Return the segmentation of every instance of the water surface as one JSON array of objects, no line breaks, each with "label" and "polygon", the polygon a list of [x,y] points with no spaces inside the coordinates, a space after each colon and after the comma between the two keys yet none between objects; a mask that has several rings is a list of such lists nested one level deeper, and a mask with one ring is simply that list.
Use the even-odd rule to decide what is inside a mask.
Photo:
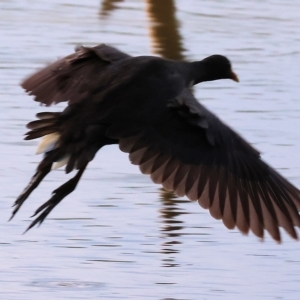
[{"label": "water surface", "polygon": [[[26,142],[21,139],[26,130],[24,126],[41,108],[18,87],[21,80],[48,62],[72,52],[74,47],[79,44],[90,46],[103,42],[116,46],[133,55],[155,54],[170,58],[194,60],[216,53],[228,55],[241,81],[239,85],[229,81],[207,83],[195,88],[197,98],[263,152],[263,158],[294,184],[300,188],[299,130],[300,36],[299,1],[205,1],[193,0],[177,1],[163,0],[132,1],[24,0],[0,0],[0,111],[1,161],[0,178],[1,192],[0,211],[1,221],[0,262],[1,266],[0,299],[235,299],[299,299],[300,271],[299,244],[283,234],[283,245],[278,245],[267,236],[263,244],[251,234],[247,237],[235,230],[230,231],[195,203],[163,191],[146,176],[140,174],[138,167],[131,165],[126,155],[113,145],[102,149],[90,165],[76,191],[66,198],[52,213],[42,226],[22,235],[30,221],[29,217],[67,177],[62,170],[52,172],[27,201],[11,223],[6,222],[11,212],[11,205],[31,177],[40,158],[34,154],[37,141]],[[62,106],[49,110],[61,110]]]}]

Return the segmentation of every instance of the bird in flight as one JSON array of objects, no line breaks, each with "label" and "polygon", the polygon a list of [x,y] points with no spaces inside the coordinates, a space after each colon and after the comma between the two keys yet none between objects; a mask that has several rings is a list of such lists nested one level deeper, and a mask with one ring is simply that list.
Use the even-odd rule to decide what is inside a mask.
[{"label": "bird in flight", "polygon": [[121,151],[128,153],[130,161],[139,167],[142,173],[150,175],[152,180],[180,196],[186,195],[191,201],[197,201],[204,208],[208,209],[214,218],[221,219],[226,227],[230,229],[237,227],[245,235],[251,230],[258,238],[263,238],[266,230],[275,241],[281,242],[279,227],[284,228],[292,238],[298,239],[295,227],[300,227],[300,191],[291,184],[260,158],[260,153],[195,99],[190,89],[194,85],[202,82],[223,79],[238,81],[238,77],[232,70],[229,60],[221,55],[213,55],[200,61],[190,62],[175,61],[151,56],[143,56],[133,57],[110,46],[103,44],[94,47],[80,47],[72,54],[51,64],[28,78],[22,83],[22,87],[38,102],[47,106],[66,101],[68,106],[61,112],[41,112],[37,114],[37,120],[27,123],[28,131],[25,140],[42,138],[36,152],[45,154],[30,182],[14,203],[13,217],[31,193],[51,170],[65,166],[66,173],[76,170],[75,176],[52,192],[52,197],[35,211],[33,220],[26,231],[37,224],[41,224],[56,205],[75,189],[84,171],[99,150],[105,145],[118,144]]}]

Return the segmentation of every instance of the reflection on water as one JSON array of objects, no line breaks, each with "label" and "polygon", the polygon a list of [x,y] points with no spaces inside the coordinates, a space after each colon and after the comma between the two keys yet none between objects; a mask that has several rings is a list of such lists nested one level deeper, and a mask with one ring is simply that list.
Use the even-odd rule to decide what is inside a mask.
[{"label": "reflection on water", "polygon": [[[176,11],[173,0],[159,1],[161,0],[147,0],[147,10],[150,20],[150,35],[153,52],[165,58],[179,60],[183,59],[182,50],[183,52],[182,40],[179,31],[179,23],[176,19],[175,13]],[[160,199],[163,206],[160,210],[160,217],[161,215],[163,225],[161,229],[164,241],[162,245],[162,254],[168,254],[168,258],[162,258],[164,268],[165,267],[175,267],[180,266],[175,261],[174,255],[180,251],[176,249],[176,245],[181,244],[181,240],[175,238],[181,236],[180,232],[183,228],[183,222],[178,217],[187,212],[183,212],[183,209],[178,207],[179,203],[190,202],[187,200],[178,200],[174,193],[160,188]]]},{"label": "reflection on water", "polygon": [[182,53],[184,49],[182,43],[182,39],[179,32],[179,23],[176,18],[176,10],[174,0],[147,0],[147,10],[150,20],[150,33],[151,41],[153,52],[165,58],[177,60],[183,60],[183,55]]},{"label": "reflection on water", "polygon": [[162,189],[161,190],[161,196],[160,198],[163,205],[163,208],[160,210],[162,221],[164,225],[162,229],[162,231],[166,237],[176,237],[180,236],[180,230],[184,227],[179,225],[183,225],[183,221],[178,220],[177,217],[185,213],[183,210],[178,207],[178,204],[182,203],[186,203],[190,201],[186,200],[178,200],[178,197],[172,192],[166,191]]},{"label": "reflection on water", "polygon": [[67,281],[65,280],[59,281],[58,282],[56,278],[51,280],[51,279],[35,281],[30,283],[30,287],[31,286],[42,288],[46,288],[50,290],[56,289],[59,288],[66,290],[70,290],[71,291],[75,289],[86,290],[86,291],[90,290],[99,289],[103,288],[104,283],[95,282],[75,281],[71,280]]},{"label": "reflection on water", "polygon": [[[103,148],[88,169],[76,191],[62,202],[41,227],[22,236],[33,210],[42,202],[52,190],[66,180],[63,171],[56,171],[36,190],[13,222],[1,222],[0,265],[1,299],[148,299],[299,299],[299,243],[292,242],[284,233],[284,243],[279,247],[269,239],[260,244],[254,236],[244,237],[236,231],[229,231],[196,204],[161,189],[140,172],[136,166],[131,166],[126,155],[114,146]],[[131,54],[141,55],[153,52],[167,58],[180,59],[196,59],[215,53],[227,54],[233,60],[234,68],[243,81],[237,86],[227,82],[202,84],[196,90],[196,96],[266,154],[265,158],[298,186],[300,182],[299,148],[300,144],[298,129],[300,125],[299,74],[300,56],[297,39],[300,35],[299,13],[300,2],[291,0],[285,2],[252,0],[247,2],[144,0],[104,0],[99,3],[91,0],[83,2],[76,0],[36,1],[14,0],[0,2],[0,36],[2,43],[0,54],[0,113],[1,159],[0,182],[1,188],[0,219],[7,220],[11,212],[10,205],[32,174],[40,157],[32,156],[37,142],[22,142],[25,126],[41,108],[19,89],[18,83],[36,69],[58,57],[70,53],[77,44],[95,45],[100,42],[110,43]],[[105,19],[99,27],[99,17]]]},{"label": "reflection on water", "polygon": [[124,1],[125,0],[102,0],[100,4],[100,10],[99,12],[100,16],[108,16],[110,12],[116,9],[117,7],[117,3]]},{"label": "reflection on water", "polygon": [[184,227],[184,222],[179,217],[184,214],[189,214],[188,212],[179,206],[179,204],[186,203],[190,202],[187,200],[181,200],[172,192],[161,189],[160,192],[160,199],[162,204],[162,208],[160,210],[160,215],[162,224],[161,229],[163,242],[161,246],[161,252],[167,255],[167,258],[162,259],[164,267],[175,267],[179,266],[176,262],[176,258],[175,254],[179,252],[179,248],[175,246],[182,244],[180,237],[182,236],[181,232]]}]

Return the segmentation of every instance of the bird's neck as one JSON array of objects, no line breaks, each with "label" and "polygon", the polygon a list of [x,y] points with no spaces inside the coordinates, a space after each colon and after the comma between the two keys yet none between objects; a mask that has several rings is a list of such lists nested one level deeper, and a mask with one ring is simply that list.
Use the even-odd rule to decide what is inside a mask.
[{"label": "bird's neck", "polygon": [[200,61],[192,62],[188,62],[176,61],[176,65],[179,72],[182,74],[186,81],[186,86],[189,86],[194,85],[203,81],[207,81],[206,78],[206,72],[204,72],[204,66],[203,68],[204,63]]},{"label": "bird's neck", "polygon": [[194,85],[202,82],[214,80],[214,79],[210,77],[206,65],[203,61],[197,61],[189,63],[191,64],[190,71],[191,69],[191,77],[192,77],[194,81]]}]

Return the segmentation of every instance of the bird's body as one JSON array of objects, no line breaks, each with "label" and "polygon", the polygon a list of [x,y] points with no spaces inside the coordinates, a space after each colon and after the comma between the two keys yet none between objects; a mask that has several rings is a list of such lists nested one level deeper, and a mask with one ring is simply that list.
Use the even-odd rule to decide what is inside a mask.
[{"label": "bird's body", "polygon": [[68,105],[62,113],[41,113],[37,115],[39,120],[28,123],[29,130],[26,139],[42,138],[38,153],[45,152],[45,156],[30,183],[16,201],[13,216],[32,191],[36,187],[52,168],[66,165],[66,173],[78,168],[76,176],[54,191],[52,198],[39,208],[35,214],[40,214],[32,223],[29,228],[43,221],[49,213],[64,197],[74,190],[85,168],[102,146],[118,143],[121,150],[128,153],[133,164],[139,165],[142,172],[150,175],[154,182],[162,184],[166,189],[175,191],[180,196],[186,195],[192,200],[196,200],[216,218],[221,219],[228,228],[237,228],[246,234],[250,228],[257,236],[262,237],[266,228],[274,239],[280,241],[279,226],[284,227],[292,237],[298,238],[294,226],[300,226],[300,219],[297,211],[300,207],[299,191],[260,159],[259,152],[251,146],[204,107],[198,103],[189,89],[191,85],[205,81],[229,78],[237,81],[237,77],[232,71],[229,61],[223,56],[215,55],[198,62],[177,62],[149,56],[132,57],[114,48],[104,45],[91,48],[80,47],[76,53],[54,63],[25,80],[22,86],[34,96],[36,101],[49,105],[68,100]]}]

